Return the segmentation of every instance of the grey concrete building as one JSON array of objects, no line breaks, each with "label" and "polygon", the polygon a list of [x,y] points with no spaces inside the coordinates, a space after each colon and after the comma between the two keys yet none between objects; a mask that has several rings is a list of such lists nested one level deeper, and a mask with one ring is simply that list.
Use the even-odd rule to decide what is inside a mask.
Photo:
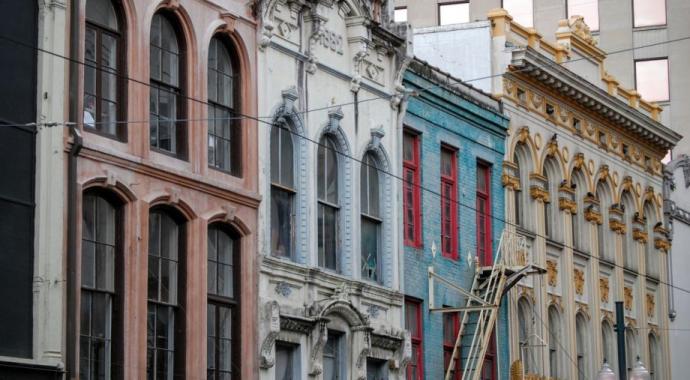
[{"label": "grey concrete building", "polygon": [[[690,81],[687,65],[690,60],[690,39],[682,39],[690,35],[690,3],[686,0],[466,0],[460,1],[438,0],[395,0],[396,21],[406,21],[416,28],[479,20],[484,20],[491,9],[503,7],[513,16],[515,21],[527,27],[533,27],[543,35],[546,40],[555,41],[553,32],[557,29],[559,20],[575,15],[583,15],[601,49],[608,53],[607,70],[627,88],[636,88],[644,99],[656,101],[663,107],[662,122],[684,136],[690,132]],[[673,156],[690,152],[690,139],[684,138],[673,150]],[[649,46],[645,48],[633,49],[641,46]],[[473,78],[460,78],[466,80]]]}]

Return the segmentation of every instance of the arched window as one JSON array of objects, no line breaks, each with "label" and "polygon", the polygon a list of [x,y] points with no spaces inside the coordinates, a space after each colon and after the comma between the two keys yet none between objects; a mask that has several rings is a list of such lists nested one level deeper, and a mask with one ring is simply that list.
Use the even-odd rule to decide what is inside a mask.
[{"label": "arched window", "polygon": [[373,281],[379,282],[382,280],[381,275],[381,231],[383,222],[380,211],[380,195],[379,184],[380,180],[377,162],[372,153],[366,153],[362,162],[360,176],[361,234],[361,268],[362,278]]},{"label": "arched window", "polygon": [[611,197],[605,182],[600,180],[596,189],[596,196],[599,202],[599,207],[602,219],[602,223],[597,225],[597,234],[599,257],[611,262],[615,261],[615,254],[613,245],[615,241],[611,231],[608,227],[609,215],[609,209],[611,205]]},{"label": "arched window", "polygon": [[336,271],[340,271],[338,223],[339,218],[338,175],[338,161],[336,147],[331,138],[324,136],[320,141],[317,154],[317,178],[318,214],[318,262],[319,266]]},{"label": "arched window", "polygon": [[535,373],[537,369],[536,364],[536,355],[539,348],[535,345],[533,336],[534,334],[534,321],[532,307],[526,299],[522,298],[518,301],[519,342],[520,356],[522,358],[524,365],[524,371],[528,374]]},{"label": "arched window", "polygon": [[562,329],[560,321],[560,316],[555,306],[550,306],[548,310],[548,318],[549,326],[548,324],[549,334],[548,344],[549,350],[549,360],[550,376],[556,378],[561,378],[563,373],[562,368],[561,351]]},{"label": "arched window", "polygon": [[621,203],[624,207],[624,220],[626,228],[626,233],[624,239],[624,266],[633,270],[637,269],[637,253],[635,241],[633,238],[633,220],[635,212],[635,206],[632,195],[626,190],[621,197]]},{"label": "arched window", "polygon": [[236,58],[234,51],[229,48],[228,43],[218,37],[213,37],[209,46],[208,74],[208,162],[211,167],[228,172],[236,177],[241,175],[241,125],[237,119],[238,95],[238,73],[235,62]]},{"label": "arched window", "polygon": [[123,96],[124,83],[121,78],[124,73],[124,64],[125,50],[122,26],[116,9],[111,0],[87,0],[86,5],[86,18],[84,52],[84,99],[83,124],[86,129],[98,132],[111,137],[124,138],[124,131],[125,125],[116,121],[124,119],[125,106]]},{"label": "arched window", "polygon": [[660,379],[664,378],[661,371],[662,367],[660,362],[661,354],[657,338],[654,333],[649,333],[648,337],[649,343],[648,369],[650,373],[652,380]]},{"label": "arched window", "polygon": [[602,328],[602,344],[604,359],[613,368],[617,367],[618,360],[617,355],[616,340],[613,328],[611,324],[607,320],[603,320],[601,328]]},{"label": "arched window", "polygon": [[240,239],[235,233],[220,223],[213,223],[208,228],[208,242],[207,249],[208,255],[207,278],[208,299],[207,310],[207,379],[213,380],[230,379],[238,375],[232,370],[238,367],[240,350],[240,336],[238,332],[239,320],[239,292],[238,281],[239,277]]},{"label": "arched window", "polygon": [[584,198],[587,192],[586,187],[586,181],[583,173],[581,169],[576,169],[572,172],[571,179],[571,185],[575,186],[575,198],[577,209],[575,213],[571,215],[573,243],[574,248],[580,251],[588,253],[590,250],[588,228],[586,228],[584,217]]},{"label": "arched window", "polygon": [[549,157],[545,160],[542,174],[546,179],[546,184],[549,195],[549,200],[544,203],[545,233],[546,237],[555,240],[560,240],[558,217],[558,208],[559,186],[561,179],[557,161],[554,157]]},{"label": "arched window", "polygon": [[514,155],[513,160],[516,166],[516,172],[517,176],[520,181],[520,189],[513,188],[514,204],[514,212],[515,210],[514,220],[515,224],[519,226],[523,226],[524,221],[523,220],[524,207],[522,197],[522,192],[521,190],[524,183],[522,180],[522,171],[523,171],[518,153],[516,147],[516,151]]},{"label": "arched window", "polygon": [[644,214],[646,218],[646,222],[647,242],[645,248],[645,256],[646,274],[655,278],[659,278],[659,260],[660,258],[654,244],[654,227],[657,222],[656,213],[654,207],[650,201],[645,202],[644,210]]},{"label": "arched window", "polygon": [[576,338],[577,360],[578,379],[583,380],[589,378],[590,370],[590,352],[589,345],[590,339],[589,326],[587,321],[581,313],[576,314]]},{"label": "arched window", "polygon": [[185,291],[184,244],[185,226],[182,218],[171,210],[162,207],[151,209],[149,216],[148,294],[147,345],[147,378],[172,380],[174,375],[184,373],[184,341],[185,331],[184,308]]},{"label": "arched window", "polygon": [[518,225],[526,229],[530,229],[534,230],[536,227],[534,217],[531,213],[533,209],[531,206],[532,202],[528,191],[530,186],[529,173],[534,171],[530,152],[526,144],[522,143],[518,143],[515,148],[514,161],[517,166],[517,174],[520,181],[520,189],[514,193],[516,208],[515,220]]},{"label": "arched window", "polygon": [[153,16],[151,29],[150,48],[150,145],[153,149],[184,158],[186,154],[186,137],[185,124],[178,120],[184,118],[185,112],[183,92],[184,84],[184,40],[179,34],[179,29],[173,16],[165,11],[160,11]]},{"label": "arched window", "polygon": [[88,192],[83,195],[82,210],[81,287],[80,344],[80,379],[96,379],[117,377],[122,347],[122,301],[120,272],[118,268],[122,253],[120,236],[122,229],[121,214],[116,204],[95,192]]},{"label": "arched window", "polygon": [[626,365],[629,373],[635,365],[636,359],[639,355],[639,350],[638,352],[635,333],[631,327],[627,327],[625,333],[626,357]]},{"label": "arched window", "polygon": [[295,213],[296,190],[294,180],[294,148],[292,134],[287,125],[272,126],[271,135],[271,220],[271,255],[294,259]]}]

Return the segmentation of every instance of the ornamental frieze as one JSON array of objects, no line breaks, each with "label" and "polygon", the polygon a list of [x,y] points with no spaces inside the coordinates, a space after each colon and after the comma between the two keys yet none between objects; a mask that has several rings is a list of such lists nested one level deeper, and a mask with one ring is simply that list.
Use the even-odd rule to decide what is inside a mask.
[{"label": "ornamental frieze", "polygon": [[625,310],[632,311],[633,305],[633,291],[632,287],[626,287],[628,286],[624,287],[624,306]]},{"label": "ornamental frieze", "polygon": [[573,277],[575,292],[576,294],[581,296],[584,295],[585,274],[583,270],[575,268],[574,270]]},{"label": "ornamental frieze", "polygon": [[655,314],[655,298],[653,294],[646,294],[646,312],[648,317],[650,318],[654,318]]},{"label": "ornamental frieze", "polygon": [[557,262],[552,260],[548,260],[546,261],[547,277],[547,283],[552,287],[556,287],[558,284],[558,269]]},{"label": "ornamental frieze", "polygon": [[599,278],[599,283],[600,299],[602,303],[608,303],[609,301],[609,294],[610,290],[609,286],[609,282],[608,278]]}]

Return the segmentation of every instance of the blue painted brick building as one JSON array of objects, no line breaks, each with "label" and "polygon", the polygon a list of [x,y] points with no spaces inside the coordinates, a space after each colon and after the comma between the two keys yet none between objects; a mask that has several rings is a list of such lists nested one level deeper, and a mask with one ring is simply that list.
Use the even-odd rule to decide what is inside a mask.
[{"label": "blue painted brick building", "polygon": [[[504,209],[504,192],[501,182],[502,164],[508,121],[502,114],[498,101],[420,60],[414,60],[404,75],[404,86],[417,92],[409,98],[404,120],[405,128],[403,143],[403,177],[408,181],[419,181],[421,190],[407,184],[403,184],[404,244],[404,290],[406,298],[406,323],[412,332],[413,350],[413,361],[408,371],[408,379],[444,379],[444,358],[449,347],[444,348],[444,317],[442,313],[429,311],[428,267],[433,265],[436,273],[467,289],[471,287],[474,274],[474,257],[478,255],[478,225],[490,227],[491,234],[481,241],[490,245],[489,256],[494,256],[503,227]],[[498,351],[494,359],[501,366],[495,370],[495,378],[508,379],[507,314],[502,306],[497,325]],[[464,307],[464,297],[445,286],[436,283],[434,301],[436,306]],[[488,224],[482,224],[475,211],[479,205],[492,214]],[[453,330],[452,317],[446,317],[446,332]],[[479,188],[488,190],[488,199],[478,201],[482,196]],[[419,319],[419,326],[412,326]],[[443,204],[442,199],[451,199]],[[434,257],[432,246],[437,251]]]}]

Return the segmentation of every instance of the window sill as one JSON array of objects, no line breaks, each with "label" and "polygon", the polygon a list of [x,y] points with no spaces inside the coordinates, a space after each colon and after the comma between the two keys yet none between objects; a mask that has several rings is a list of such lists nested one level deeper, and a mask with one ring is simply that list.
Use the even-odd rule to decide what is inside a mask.
[{"label": "window sill", "polygon": [[660,25],[655,25],[643,26],[635,27],[633,24],[633,32],[637,32],[650,31],[656,30],[667,29],[668,28],[668,24],[658,24]]}]

